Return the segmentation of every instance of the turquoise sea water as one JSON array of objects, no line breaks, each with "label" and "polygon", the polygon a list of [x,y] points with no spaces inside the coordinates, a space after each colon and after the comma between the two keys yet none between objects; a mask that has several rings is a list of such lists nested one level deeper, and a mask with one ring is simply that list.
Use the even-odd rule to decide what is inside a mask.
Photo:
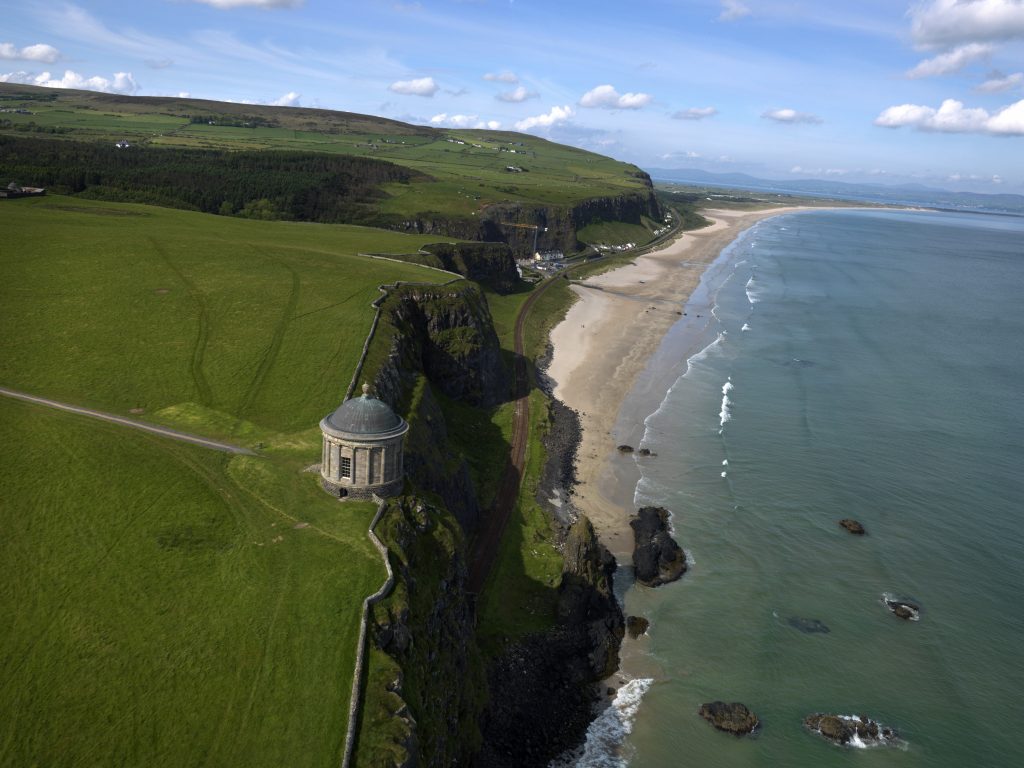
[{"label": "turquoise sea water", "polygon": [[[658,358],[677,356],[681,375],[646,423],[644,443],[659,456],[642,463],[636,503],[669,507],[677,537],[694,562],[682,581],[656,590],[633,587],[624,595],[627,612],[651,619],[650,635],[626,647],[627,667],[639,678],[619,694],[612,731],[629,732],[617,756],[595,747],[580,765],[687,766],[1024,766],[1024,500],[1024,219],[972,214],[851,210],[800,213],[765,220],[739,238],[710,272],[704,292],[715,313],[703,339],[671,333]],[[867,715],[901,732],[901,747],[839,748],[802,729],[801,720],[812,712]],[[764,723],[755,737],[738,739],[715,731],[696,715],[700,702],[743,701]],[[881,603],[884,593],[913,599],[923,607],[919,622],[899,621]],[[790,617],[818,619],[830,632],[806,634],[787,623]],[[869,535],[853,537],[836,524],[844,516],[861,520]]]}]

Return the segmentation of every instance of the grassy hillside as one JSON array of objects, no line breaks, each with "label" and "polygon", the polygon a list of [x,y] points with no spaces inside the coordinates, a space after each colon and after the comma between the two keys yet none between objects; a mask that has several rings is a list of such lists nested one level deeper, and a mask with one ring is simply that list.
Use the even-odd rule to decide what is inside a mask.
[{"label": "grassy hillside", "polygon": [[72,198],[48,197],[0,201],[0,221],[5,239],[0,264],[0,383],[36,394],[149,419],[251,443],[314,428],[321,417],[340,402],[354,370],[373,314],[370,304],[379,294],[376,286],[393,280],[443,282],[450,277],[427,268],[358,256],[361,251],[412,251],[432,238],[409,236],[358,227],[239,220],[138,205],[90,202]]},{"label": "grassy hillside", "polygon": [[451,277],[423,267],[357,256],[360,251],[412,251],[428,239],[354,227],[240,220],[137,205],[93,202],[57,196],[0,201],[0,384],[262,447],[260,456],[228,456],[114,425],[0,398],[0,464],[3,468],[0,610],[6,618],[0,638],[0,765],[337,765],[344,738],[361,600],[383,582],[383,566],[365,537],[373,505],[335,502],[318,488],[316,474],[301,471],[319,457],[318,420],[342,400],[368,331],[379,284],[396,280],[442,282]]},{"label": "grassy hillside", "polygon": [[[635,166],[524,134],[497,131],[432,129],[369,116],[324,110],[233,104],[190,99],[122,96],[0,83],[0,106],[10,111],[0,114],[0,133],[110,143],[125,139],[134,145],[129,151],[177,147],[240,150],[284,149],[346,154],[384,160],[427,174],[431,179],[407,185],[393,184],[384,187],[391,196],[380,204],[381,213],[411,216],[432,212],[453,218],[479,215],[487,205],[501,203],[567,205],[587,199],[646,189],[647,179]],[[21,184],[32,184],[32,179],[17,179]],[[508,171],[507,166],[522,168],[522,172]]]},{"label": "grassy hillside", "polygon": [[361,600],[384,579],[383,567],[364,536],[374,507],[334,502],[292,464],[251,457],[232,457],[16,401],[0,399],[0,464],[4,469],[4,492],[0,497],[0,559],[4,564],[0,608],[5,618],[0,642],[0,765],[23,766],[135,765],[155,768],[188,765],[337,766],[347,721],[347,708]]}]

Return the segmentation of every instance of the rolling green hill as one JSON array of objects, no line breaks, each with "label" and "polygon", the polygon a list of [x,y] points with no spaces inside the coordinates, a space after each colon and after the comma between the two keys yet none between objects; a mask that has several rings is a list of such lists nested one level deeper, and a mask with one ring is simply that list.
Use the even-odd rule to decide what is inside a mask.
[{"label": "rolling green hill", "polygon": [[[430,231],[474,239],[517,239],[505,224],[540,225],[541,248],[575,245],[566,232],[619,216],[639,225],[641,214],[659,218],[648,175],[634,166],[576,148],[559,145],[531,135],[499,131],[438,129],[409,125],[386,119],[325,110],[235,104],[178,98],[132,97],[0,83],[0,135],[52,140],[113,144],[126,139],[131,146],[121,152],[132,153],[194,149],[237,151],[287,150],[333,154],[384,161],[416,173],[411,182],[386,182],[380,185],[381,198],[373,204],[389,227],[417,231]],[[598,199],[621,200],[626,197],[632,204],[590,209],[582,204]],[[30,178],[6,179],[0,163],[0,181],[33,184]],[[18,172],[31,172],[28,162]]]}]

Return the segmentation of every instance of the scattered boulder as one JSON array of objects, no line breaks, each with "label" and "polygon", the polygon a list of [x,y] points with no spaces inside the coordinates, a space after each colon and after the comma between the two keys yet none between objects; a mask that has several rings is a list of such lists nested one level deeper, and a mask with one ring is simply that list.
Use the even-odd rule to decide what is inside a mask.
[{"label": "scattered boulder", "polygon": [[891,599],[887,597],[882,597],[887,608],[896,616],[904,620],[913,621],[918,621],[920,617],[920,606],[910,601]]},{"label": "scattered boulder", "polygon": [[868,747],[898,741],[898,735],[894,729],[884,726],[865,716],[850,716],[816,713],[806,717],[803,722],[804,726],[828,740],[839,745],[845,745],[855,742]]},{"label": "scattered boulder", "polygon": [[817,619],[793,616],[786,619],[790,626],[806,634],[826,634],[830,633],[830,628],[824,623]]},{"label": "scattered boulder", "polygon": [[632,446],[625,444],[617,446],[617,450],[621,453],[631,453],[635,450]]},{"label": "scattered boulder", "polygon": [[848,518],[839,521],[839,525],[852,534],[859,535],[864,535],[866,531],[862,524],[856,520]]},{"label": "scattered boulder", "polygon": [[644,634],[645,634],[650,625],[648,619],[636,616],[630,616],[626,618],[626,631],[631,638],[635,639]]},{"label": "scattered boulder", "polygon": [[630,521],[630,525],[634,532],[634,545],[633,562],[636,580],[645,585],[653,587],[680,579],[687,568],[684,552],[677,542],[673,540],[669,533],[669,511],[661,507],[643,507],[638,512],[637,516]]},{"label": "scattered boulder", "polygon": [[640,448],[638,451],[638,455],[645,457],[655,456],[658,455],[647,448]]},{"label": "scattered boulder", "polygon": [[750,733],[758,727],[759,721],[755,714],[749,710],[746,706],[739,702],[727,703],[719,701],[702,704],[699,710],[699,715],[717,729],[738,736]]}]

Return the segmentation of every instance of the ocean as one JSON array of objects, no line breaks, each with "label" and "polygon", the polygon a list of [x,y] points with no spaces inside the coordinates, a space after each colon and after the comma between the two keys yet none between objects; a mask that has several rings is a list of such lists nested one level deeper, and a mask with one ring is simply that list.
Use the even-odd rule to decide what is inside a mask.
[{"label": "ocean", "polygon": [[[634,502],[667,507],[692,566],[679,582],[656,589],[628,585],[628,567],[622,570],[626,613],[650,619],[649,635],[625,644],[623,673],[615,703],[595,722],[580,766],[667,766],[1024,766],[1024,594],[1024,218],[994,215],[874,210],[802,211],[761,221],[734,241],[707,272],[679,325],[668,334],[645,377],[662,381],[663,399],[646,421],[643,445],[658,455],[637,460],[641,474]],[[803,728],[802,718],[816,712],[868,716],[900,733],[893,746],[837,747]],[[701,703],[715,700],[744,702],[762,721],[754,736],[738,738],[716,731],[696,714]],[[921,606],[919,621],[903,621],[886,610],[884,597],[912,600]],[[850,535],[837,522],[849,516],[864,524],[867,536]]]}]

